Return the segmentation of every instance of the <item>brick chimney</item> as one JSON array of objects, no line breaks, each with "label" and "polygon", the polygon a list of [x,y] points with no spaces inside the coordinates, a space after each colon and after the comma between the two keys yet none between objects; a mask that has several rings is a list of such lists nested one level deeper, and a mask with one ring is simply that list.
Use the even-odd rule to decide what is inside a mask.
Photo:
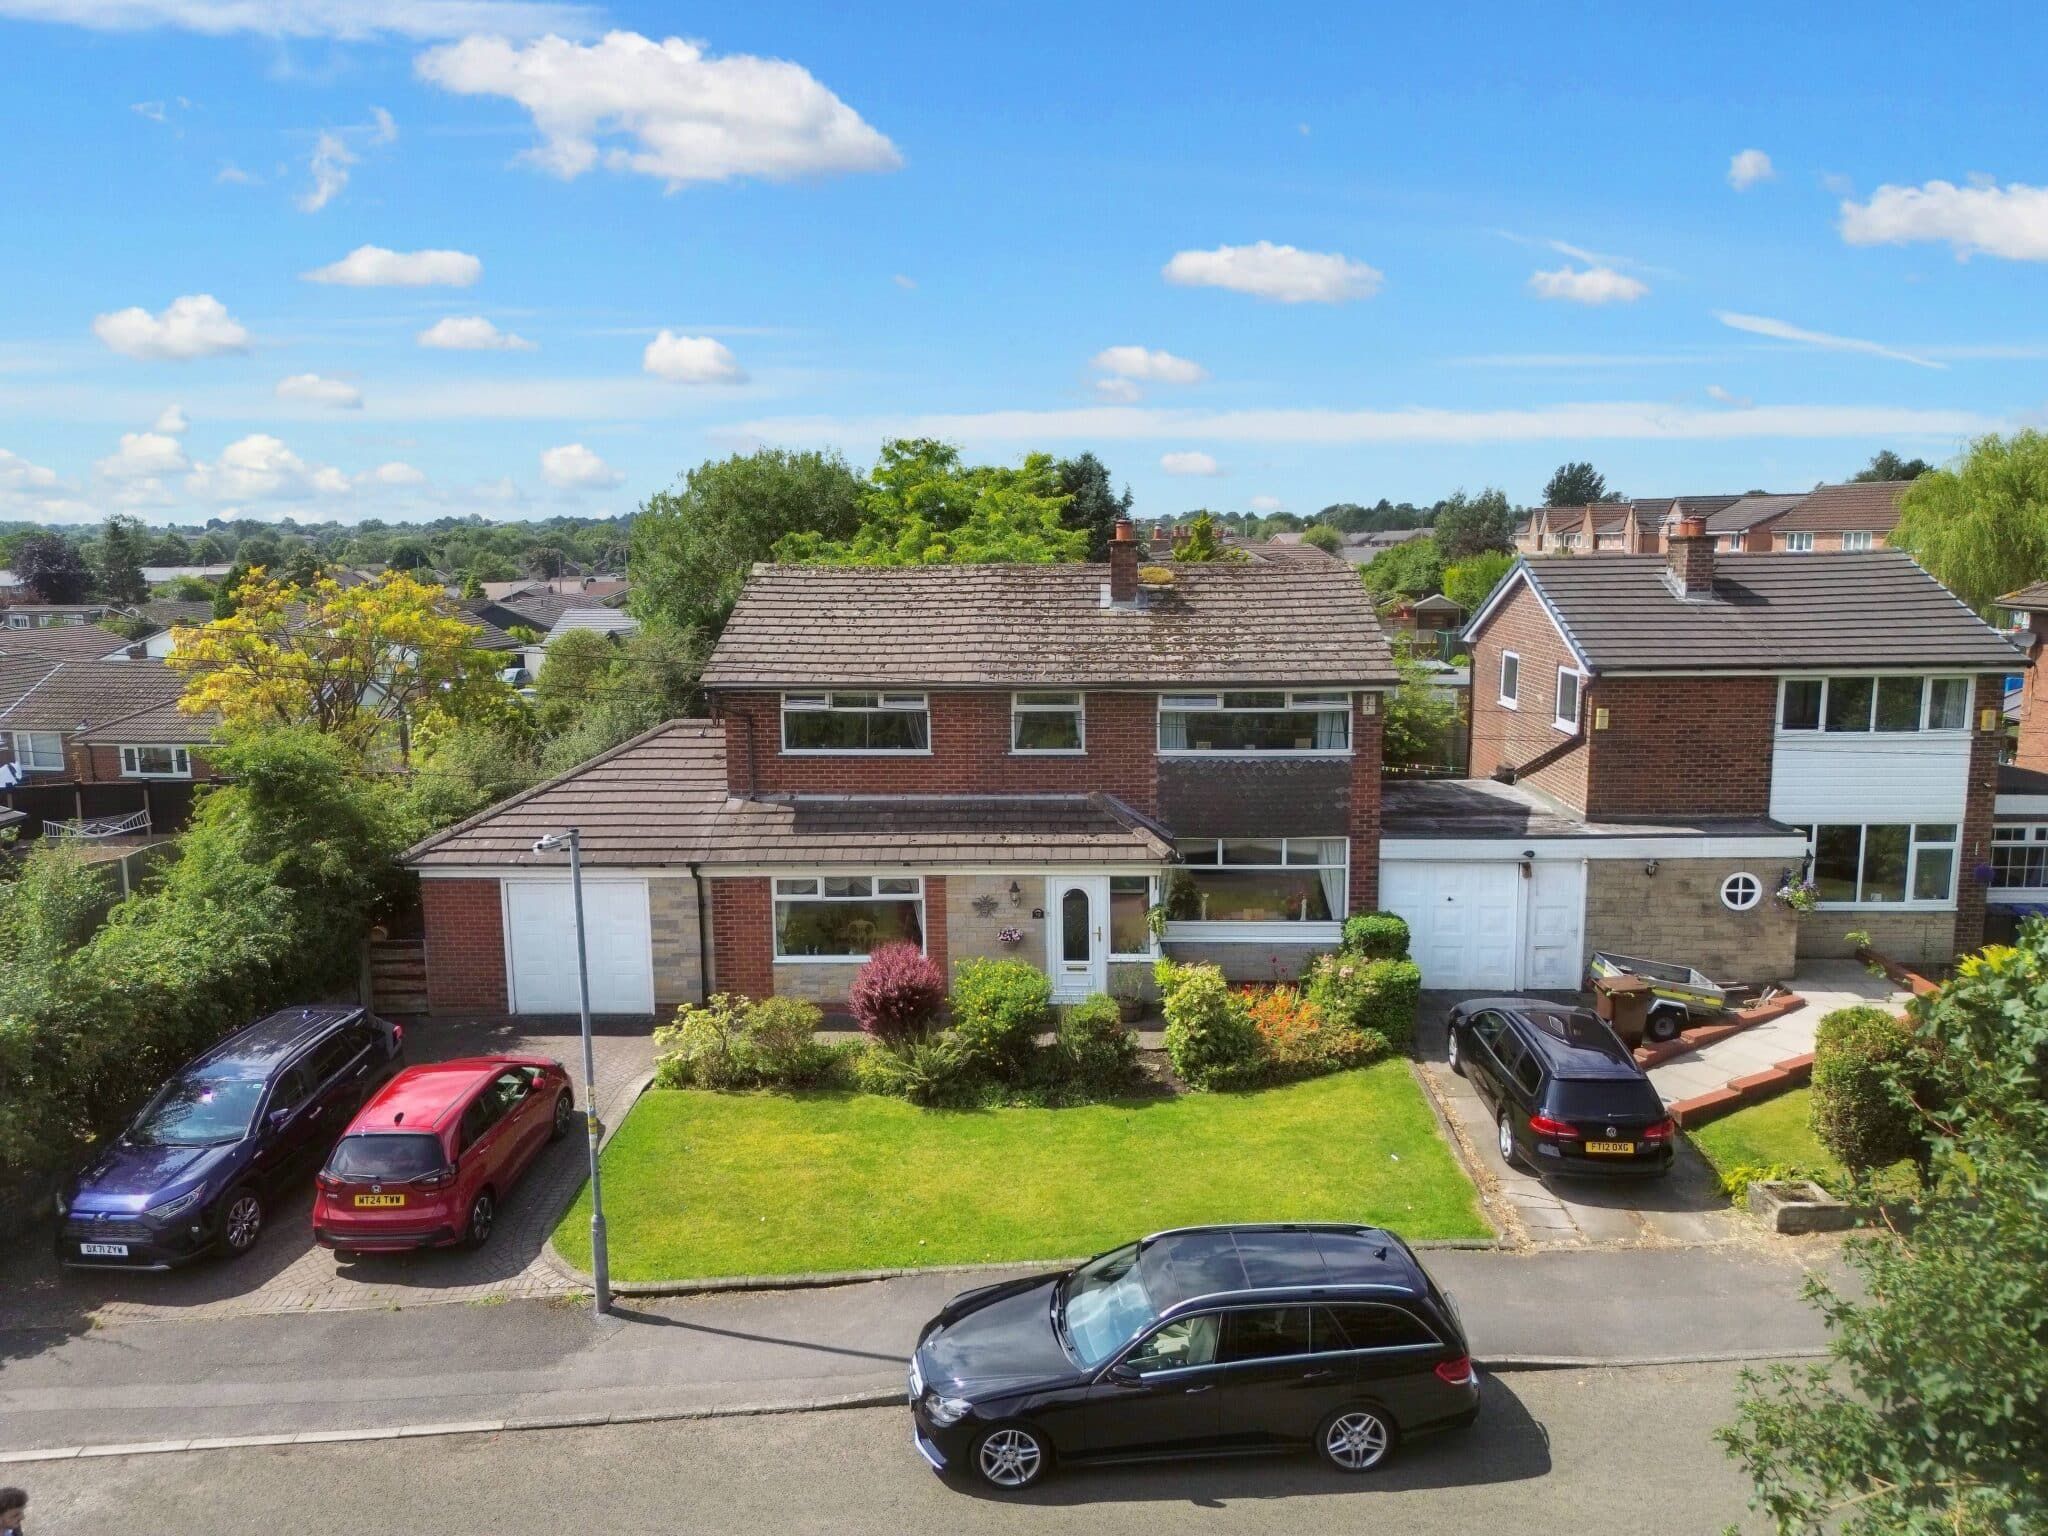
[{"label": "brick chimney", "polygon": [[1704,598],[1712,596],[1714,579],[1714,539],[1708,534],[1703,518],[1687,516],[1680,519],[1672,528],[1667,547],[1667,578],[1681,597]]},{"label": "brick chimney", "polygon": [[2048,771],[2048,611],[2035,609],[2027,612],[2028,627],[2015,637],[2024,647],[2032,663],[2024,681],[2014,763],[2020,768]]},{"label": "brick chimney", "polygon": [[1138,597],[1139,548],[1134,539],[1132,522],[1126,518],[1119,518],[1114,525],[1112,539],[1108,547],[1108,558],[1110,570],[1109,590],[1111,602],[1121,604],[1135,603]]}]

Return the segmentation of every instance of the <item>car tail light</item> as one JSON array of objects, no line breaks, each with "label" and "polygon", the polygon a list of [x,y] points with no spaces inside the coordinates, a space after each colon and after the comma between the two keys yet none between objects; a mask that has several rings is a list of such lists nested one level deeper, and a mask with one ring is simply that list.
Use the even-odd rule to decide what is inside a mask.
[{"label": "car tail light", "polygon": [[1449,1385],[1460,1386],[1471,1384],[1476,1378],[1469,1355],[1463,1355],[1438,1363],[1434,1368],[1434,1374]]},{"label": "car tail light", "polygon": [[438,1190],[446,1188],[454,1182],[458,1170],[453,1166],[448,1166],[434,1172],[417,1177],[409,1181],[409,1187],[426,1190]]},{"label": "car tail light", "polygon": [[1675,1122],[1667,1117],[1646,1127],[1640,1134],[1640,1139],[1646,1141],[1659,1141],[1668,1139],[1675,1133]]},{"label": "car tail light", "polygon": [[392,1042],[395,1049],[402,1047],[404,1035],[403,1024],[393,1023],[392,1028]]},{"label": "car tail light", "polygon": [[1575,1125],[1540,1114],[1535,1114],[1530,1117],[1528,1124],[1531,1131],[1540,1136],[1571,1139],[1578,1137],[1579,1131]]},{"label": "car tail light", "polygon": [[324,1192],[332,1194],[340,1192],[345,1186],[345,1181],[339,1177],[323,1169],[316,1176],[315,1182],[318,1188]]}]

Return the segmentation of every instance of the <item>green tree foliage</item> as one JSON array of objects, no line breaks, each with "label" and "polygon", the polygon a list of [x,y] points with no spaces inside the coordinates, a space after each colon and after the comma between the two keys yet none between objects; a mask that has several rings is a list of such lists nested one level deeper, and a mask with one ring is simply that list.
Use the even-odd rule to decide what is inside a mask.
[{"label": "green tree foliage", "polygon": [[1971,607],[1988,616],[1996,609],[1996,597],[2048,576],[2048,435],[2028,428],[2007,437],[1988,435],[1975,441],[1956,467],[1931,471],[1914,480],[1904,494],[1899,523],[1887,542],[1911,552],[1927,570]]},{"label": "green tree foliage", "polygon": [[228,559],[229,549],[217,536],[209,533],[201,537],[193,547],[191,563],[206,565],[222,563]]},{"label": "green tree foliage", "polygon": [[1112,489],[1108,470],[1092,452],[1085,452],[1075,458],[1059,461],[1057,468],[1061,490],[1069,499],[1061,517],[1066,526],[1086,536],[1086,559],[1104,560],[1116,520],[1129,514],[1134,497],[1127,487],[1119,497]]},{"label": "green tree foliage", "polygon": [[[1953,980],[1909,1009],[1934,1065],[1933,1086],[1923,1090],[1921,1123],[1930,1141],[1931,1173],[1910,1226],[1850,1243],[1845,1251],[1859,1283],[1853,1298],[1816,1277],[1807,1288],[1831,1330],[1830,1360],[1817,1368],[1745,1374],[1737,1422],[1719,1436],[1754,1481],[1753,1504],[1782,1536],[2011,1536],[2048,1529],[2048,1182],[2048,928],[2033,921],[2016,948],[1995,947],[1962,962]],[[1903,1074],[1891,1086],[1904,1101],[1912,1085]]]},{"label": "green tree foliage", "polygon": [[1343,548],[1343,535],[1334,527],[1323,522],[1308,527],[1303,533],[1303,542],[1331,554],[1335,554]]},{"label": "green tree foliage", "polygon": [[561,546],[551,543],[535,543],[524,552],[524,565],[527,573],[538,578],[553,579],[562,575],[567,559]]},{"label": "green tree foliage", "polygon": [[885,442],[861,499],[861,523],[850,538],[834,539],[812,532],[789,533],[775,545],[776,559],[806,563],[873,565],[992,563],[1046,563],[1081,560],[1087,549],[1086,535],[1067,527],[1062,520],[1067,502],[1055,461],[1045,453],[1030,454],[1019,467],[963,465],[958,448],[929,439]]},{"label": "green tree foliage", "polygon": [[591,630],[573,630],[556,637],[548,647],[534,686],[534,709],[536,724],[544,734],[556,734],[573,724],[579,715],[603,694],[613,690],[613,675],[623,653],[610,635]]},{"label": "green tree foliage", "polygon": [[16,537],[10,558],[11,567],[40,602],[68,604],[83,602],[91,586],[93,574],[75,547],[59,533],[35,531]]},{"label": "green tree foliage", "polygon": [[430,566],[432,562],[430,551],[424,541],[416,538],[403,538],[394,541],[389,545],[383,562],[391,568],[414,571]]},{"label": "green tree foliage", "polygon": [[1573,461],[1559,466],[1544,487],[1544,504],[1551,506],[1576,506],[1622,499],[1618,494],[1609,491],[1604,478],[1589,461]]},{"label": "green tree foliage", "polygon": [[1453,562],[1487,550],[1511,550],[1514,518],[1504,493],[1489,487],[1473,497],[1460,490],[1440,504],[1434,520],[1435,540],[1445,560]]},{"label": "green tree foliage", "polygon": [[1926,461],[1917,457],[1907,460],[1888,449],[1877,452],[1866,467],[1851,477],[1852,482],[1878,482],[1912,480],[1931,472],[1934,467]]},{"label": "green tree foliage", "polygon": [[1443,572],[1442,594],[1458,603],[1468,619],[1477,612],[1515,563],[1517,558],[1512,552],[1495,550],[1480,553],[1450,565]]},{"label": "green tree foliage", "polygon": [[95,587],[110,602],[129,604],[140,602],[148,596],[148,587],[142,576],[141,565],[146,542],[146,532],[139,520],[117,514],[108,517],[101,531],[95,564]]},{"label": "green tree foliage", "polygon": [[1451,767],[1450,758],[1456,728],[1460,719],[1460,707],[1454,691],[1440,685],[1443,678],[1403,648],[1396,647],[1394,659],[1400,682],[1383,704],[1382,754],[1385,764],[1397,767]]},{"label": "green tree foliage", "polygon": [[1173,557],[1177,562],[1204,563],[1223,561],[1242,561],[1249,558],[1243,550],[1223,544],[1219,538],[1217,518],[1206,510],[1197,514],[1187,526],[1187,536],[1173,545]]},{"label": "green tree foliage", "polygon": [[1426,596],[1442,590],[1445,568],[1436,537],[1426,536],[1411,539],[1383,551],[1361,569],[1361,576],[1366,586],[1380,599]]},{"label": "green tree foliage", "polygon": [[804,532],[832,542],[850,538],[860,525],[864,481],[837,454],[769,448],[703,464],[688,473],[679,485],[648,498],[633,523],[628,567],[631,584],[628,606],[637,617],[716,634],[724,625],[753,562],[768,559],[780,539]]},{"label": "green tree foliage", "polygon": [[149,544],[144,560],[147,565],[170,566],[198,563],[194,560],[190,544],[177,533],[166,533],[157,537]]}]

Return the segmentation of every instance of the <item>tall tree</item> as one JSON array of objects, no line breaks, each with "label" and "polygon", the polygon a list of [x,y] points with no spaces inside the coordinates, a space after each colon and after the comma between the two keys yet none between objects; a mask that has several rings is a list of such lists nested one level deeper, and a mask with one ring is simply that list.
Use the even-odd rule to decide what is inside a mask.
[{"label": "tall tree", "polygon": [[145,529],[135,518],[115,514],[108,517],[102,529],[95,566],[95,583],[102,596],[115,603],[134,604],[148,597],[148,588],[141,571],[141,558],[144,549]]},{"label": "tall tree", "polygon": [[1061,517],[1066,526],[1087,535],[1087,559],[1105,560],[1115,521],[1128,515],[1134,500],[1128,486],[1119,497],[1112,489],[1107,467],[1091,451],[1059,462],[1057,467],[1061,490],[1070,498]]},{"label": "tall tree", "polygon": [[1852,482],[1878,482],[1916,479],[1931,472],[1934,467],[1921,458],[1903,459],[1889,449],[1877,452],[1865,468],[1852,476]]},{"label": "tall tree", "polygon": [[44,603],[75,604],[84,600],[92,584],[93,574],[76,548],[60,534],[37,530],[16,538],[12,556],[13,568],[25,585]]},{"label": "tall tree", "polygon": [[644,622],[662,621],[715,636],[721,630],[753,563],[769,558],[779,540],[799,532],[835,541],[852,536],[859,526],[864,485],[860,476],[836,453],[766,448],[699,465],[675,487],[648,498],[632,525],[628,570],[631,582],[629,609]]},{"label": "tall tree", "polygon": [[166,532],[150,543],[145,556],[146,564],[162,566],[174,566],[194,563],[191,547],[184,538],[173,532]]},{"label": "tall tree", "polygon": [[1354,503],[1340,502],[1323,507],[1316,515],[1316,521],[1330,525],[1345,533],[1364,531],[1371,526],[1372,512],[1367,508]]},{"label": "tall tree", "polygon": [[1559,466],[1546,484],[1543,492],[1545,505],[1554,506],[1586,505],[1612,499],[1603,476],[1587,461],[1572,461]]},{"label": "tall tree", "polygon": [[553,579],[561,575],[566,562],[564,552],[558,545],[551,543],[536,543],[525,550],[524,563],[529,573],[542,579]]},{"label": "tall tree", "polygon": [[1426,596],[1441,590],[1444,579],[1444,562],[1435,537],[1425,536],[1411,539],[1383,551],[1361,569],[1361,580],[1379,598]]},{"label": "tall tree", "polygon": [[1218,536],[1219,519],[1206,510],[1195,516],[1188,526],[1186,537],[1174,544],[1173,557],[1177,562],[1204,563],[1223,561],[1242,561],[1248,558],[1242,550],[1220,543]]},{"label": "tall tree", "polygon": [[1304,530],[1302,542],[1335,555],[1343,546],[1343,537],[1337,528],[1327,523],[1318,522]]},{"label": "tall tree", "polygon": [[1486,551],[1447,566],[1443,574],[1442,593],[1463,608],[1468,619],[1474,615],[1513,566],[1516,558],[1510,551]]},{"label": "tall tree", "polygon": [[1996,597],[2048,576],[2048,436],[2029,428],[2005,438],[1992,434],[1976,440],[1956,468],[1932,471],[1914,480],[1903,495],[1900,520],[1887,542],[1912,553],[1926,569],[1966,603],[1988,616],[1996,609]]},{"label": "tall tree", "polygon": [[1490,487],[1473,497],[1460,490],[1440,504],[1434,521],[1435,541],[1443,560],[1454,562],[1488,550],[1511,550],[1514,517],[1503,491]]}]

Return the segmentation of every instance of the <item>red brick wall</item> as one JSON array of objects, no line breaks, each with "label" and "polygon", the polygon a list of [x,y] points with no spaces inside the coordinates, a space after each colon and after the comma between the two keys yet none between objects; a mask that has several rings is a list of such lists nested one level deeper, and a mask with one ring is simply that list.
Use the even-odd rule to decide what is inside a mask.
[{"label": "red brick wall", "polygon": [[[1977,684],[1967,792],[1959,855],[1955,947],[1958,954],[1974,951],[1984,943],[1986,885],[1975,877],[1976,867],[1990,861],[1999,754],[2003,736],[2002,683],[1998,677],[1979,677]],[[1978,728],[1979,716],[1988,709],[1997,723],[1989,731]]]},{"label": "red brick wall", "polygon": [[2035,665],[2026,672],[2017,735],[2015,762],[2018,767],[2048,771],[2048,643],[2048,614],[2030,614],[2027,644]]},{"label": "red brick wall", "polygon": [[[1352,724],[1353,750],[1348,826],[1350,839],[1349,906],[1351,914],[1370,912],[1377,906],[1381,809],[1381,745],[1383,697],[1371,696],[1355,701]],[[1364,712],[1367,701],[1375,705],[1372,714]]]},{"label": "red brick wall", "polygon": [[731,877],[710,879],[714,990],[761,998],[773,995],[773,983],[770,881],[765,877]]},{"label": "red brick wall", "polygon": [[429,1009],[433,1013],[458,1012],[506,1013],[508,1009],[500,882],[495,879],[421,880]]},{"label": "red brick wall", "polygon": [[1589,817],[1740,815],[1768,815],[1777,685],[1771,677],[1599,678],[1588,684],[1583,720],[1595,727],[1599,708],[1608,711],[1606,729],[1592,729],[1585,809]]},{"label": "red brick wall", "polygon": [[780,695],[771,693],[730,693],[717,696],[715,710],[726,722],[728,782],[733,792],[799,792],[844,794],[1022,792],[1113,794],[1149,815],[1157,809],[1156,695],[1145,693],[1087,693],[1085,700],[1085,753],[1072,756],[1011,754],[1011,694],[1005,691],[930,694],[932,754],[899,756],[781,755]]},{"label": "red brick wall", "polygon": [[939,876],[927,876],[924,883],[925,893],[924,929],[927,956],[936,964],[941,974],[950,978],[947,929],[946,879]]},{"label": "red brick wall", "polygon": [[[1843,534],[1839,531],[1814,531],[1813,552],[1841,552],[1843,548]],[[1787,535],[1783,532],[1773,532],[1770,548],[1780,553],[1788,552]],[[1887,536],[1883,533],[1874,531],[1871,548],[1880,549],[1887,547]]]},{"label": "red brick wall", "polygon": [[[1526,585],[1521,585],[1493,614],[1472,646],[1470,774],[1476,778],[1490,778],[1504,765],[1518,768],[1565,742],[1568,736],[1553,725],[1558,668],[1574,661],[1544,608]],[[1583,744],[1525,777],[1525,783],[1581,811],[1586,809],[1588,754]],[[1519,655],[1518,709],[1511,709],[1499,703],[1500,662],[1506,650]]]}]

